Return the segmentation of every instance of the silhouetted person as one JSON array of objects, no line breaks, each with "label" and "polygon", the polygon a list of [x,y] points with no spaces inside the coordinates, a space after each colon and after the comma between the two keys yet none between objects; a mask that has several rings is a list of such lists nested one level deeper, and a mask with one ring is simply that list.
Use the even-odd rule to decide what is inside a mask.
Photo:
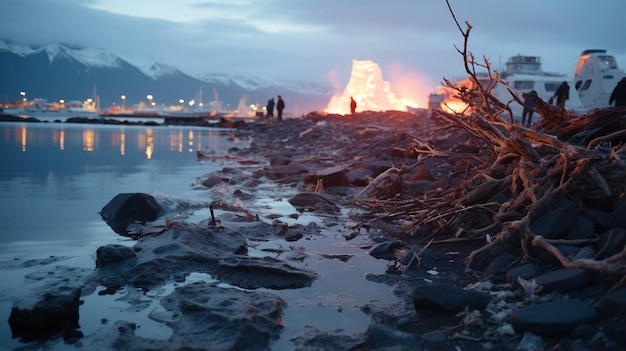
[{"label": "silhouetted person", "polygon": [[282,121],[282,116],[285,105],[284,101],[280,95],[278,95],[278,100],[276,105],[277,113],[277,117],[278,121]]},{"label": "silhouetted person", "polygon": [[[524,101],[524,106],[522,116],[522,124],[525,126],[529,127],[532,123],[532,116],[534,112],[535,102],[530,100],[527,96]],[[537,96],[537,92],[533,90],[532,91],[528,93],[528,95]],[[526,123],[526,116],[528,116],[528,123]]]},{"label": "silhouetted person", "polygon": [[557,89],[553,97],[555,97],[557,106],[562,107],[564,107],[565,101],[565,100],[569,99],[569,86],[565,80]]},{"label": "silhouetted person", "polygon": [[270,120],[273,116],[274,108],[275,104],[274,99],[273,97],[272,99],[268,100],[266,107],[267,111],[267,116]]},{"label": "silhouetted person", "polygon": [[615,103],[615,107],[626,107],[626,77],[623,77],[617,84],[612,92],[612,93],[609,100],[609,105],[612,105],[614,101]]},{"label": "silhouetted person", "polygon": [[352,98],[354,97],[350,97],[350,108],[351,114],[355,114],[357,105],[356,101]]}]

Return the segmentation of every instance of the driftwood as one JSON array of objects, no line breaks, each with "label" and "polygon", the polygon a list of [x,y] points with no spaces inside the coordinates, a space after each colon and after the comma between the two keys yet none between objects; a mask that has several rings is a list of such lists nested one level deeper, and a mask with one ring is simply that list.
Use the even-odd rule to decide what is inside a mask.
[{"label": "driftwood", "polygon": [[[626,168],[625,163],[626,109],[610,108],[597,110],[585,115],[575,115],[563,108],[550,105],[535,96],[536,110],[541,117],[537,130],[515,123],[510,107],[510,103],[523,103],[513,92],[510,102],[501,102],[490,93],[496,83],[505,84],[491,68],[486,57],[479,63],[468,50],[468,39],[472,28],[469,23],[464,31],[450,10],[458,28],[464,37],[463,49],[457,49],[464,59],[465,70],[474,84],[471,88],[457,86],[444,78],[444,85],[457,92],[455,97],[467,104],[467,109],[459,114],[439,110],[433,111],[439,119],[463,133],[465,139],[452,150],[440,148],[425,141],[416,139],[406,154],[414,156],[419,164],[435,159],[440,159],[439,165],[450,167],[446,181],[418,196],[395,196],[387,198],[359,198],[358,203],[367,208],[381,220],[401,222],[403,230],[409,238],[426,226],[436,240],[483,238],[489,233],[490,240],[481,248],[470,253],[466,260],[468,268],[476,255],[504,242],[520,245],[525,260],[529,259],[526,245],[540,246],[551,253],[566,267],[582,267],[610,274],[626,275],[626,252],[603,261],[572,259],[563,257],[550,241],[535,235],[529,230],[529,224],[548,209],[554,200],[567,196],[578,208],[613,209],[625,200]],[[476,74],[477,69],[488,70],[489,84],[481,85]],[[418,238],[425,242],[434,238],[430,238]]]}]

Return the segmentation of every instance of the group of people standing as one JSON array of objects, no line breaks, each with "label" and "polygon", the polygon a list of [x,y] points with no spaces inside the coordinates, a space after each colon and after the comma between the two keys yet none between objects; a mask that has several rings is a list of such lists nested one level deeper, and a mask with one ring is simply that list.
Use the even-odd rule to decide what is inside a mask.
[{"label": "group of people standing", "polygon": [[[623,77],[617,84],[612,92],[609,101],[609,107],[615,103],[615,107],[626,107],[626,77]],[[556,90],[554,95],[550,98],[549,102],[551,105],[556,98],[556,106],[564,108],[565,101],[569,99],[569,90],[570,88],[566,81],[563,81]],[[524,101],[524,106],[522,116],[522,124],[529,127],[531,125],[532,117],[534,110],[535,104],[532,99],[526,98]],[[538,92],[534,91],[529,92],[529,95],[536,96]]]},{"label": "group of people standing", "polygon": [[274,113],[274,107],[276,107],[277,115],[277,119],[278,121],[282,121],[282,119],[283,111],[285,107],[285,103],[281,96],[282,95],[278,95],[276,103],[272,97],[267,103],[266,107],[267,113],[267,117],[272,120]]}]

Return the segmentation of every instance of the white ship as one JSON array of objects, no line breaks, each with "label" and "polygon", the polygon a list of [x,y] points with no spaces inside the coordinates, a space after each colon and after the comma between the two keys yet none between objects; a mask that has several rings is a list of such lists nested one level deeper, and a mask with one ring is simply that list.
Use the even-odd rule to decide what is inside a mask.
[{"label": "white ship", "polygon": [[586,50],[581,53],[574,77],[574,87],[579,96],[583,106],[591,110],[597,108],[604,108],[609,107],[609,101],[611,93],[617,84],[626,74],[619,68],[614,56],[607,54],[606,50]]}]

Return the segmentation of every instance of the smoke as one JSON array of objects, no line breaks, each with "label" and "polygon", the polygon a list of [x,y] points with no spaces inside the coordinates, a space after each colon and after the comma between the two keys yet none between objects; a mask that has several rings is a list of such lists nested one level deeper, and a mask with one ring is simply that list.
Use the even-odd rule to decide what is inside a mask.
[{"label": "smoke", "polygon": [[389,78],[392,90],[397,96],[417,102],[420,108],[428,108],[428,95],[434,92],[437,83],[432,80],[426,73],[415,71],[409,68],[405,68],[401,62],[393,62],[389,68]]},{"label": "smoke", "polygon": [[333,95],[336,95],[341,94],[342,90],[341,84],[339,82],[337,78],[337,71],[333,69],[329,73],[328,71],[327,78],[330,83],[331,83],[333,87],[334,93]]}]

